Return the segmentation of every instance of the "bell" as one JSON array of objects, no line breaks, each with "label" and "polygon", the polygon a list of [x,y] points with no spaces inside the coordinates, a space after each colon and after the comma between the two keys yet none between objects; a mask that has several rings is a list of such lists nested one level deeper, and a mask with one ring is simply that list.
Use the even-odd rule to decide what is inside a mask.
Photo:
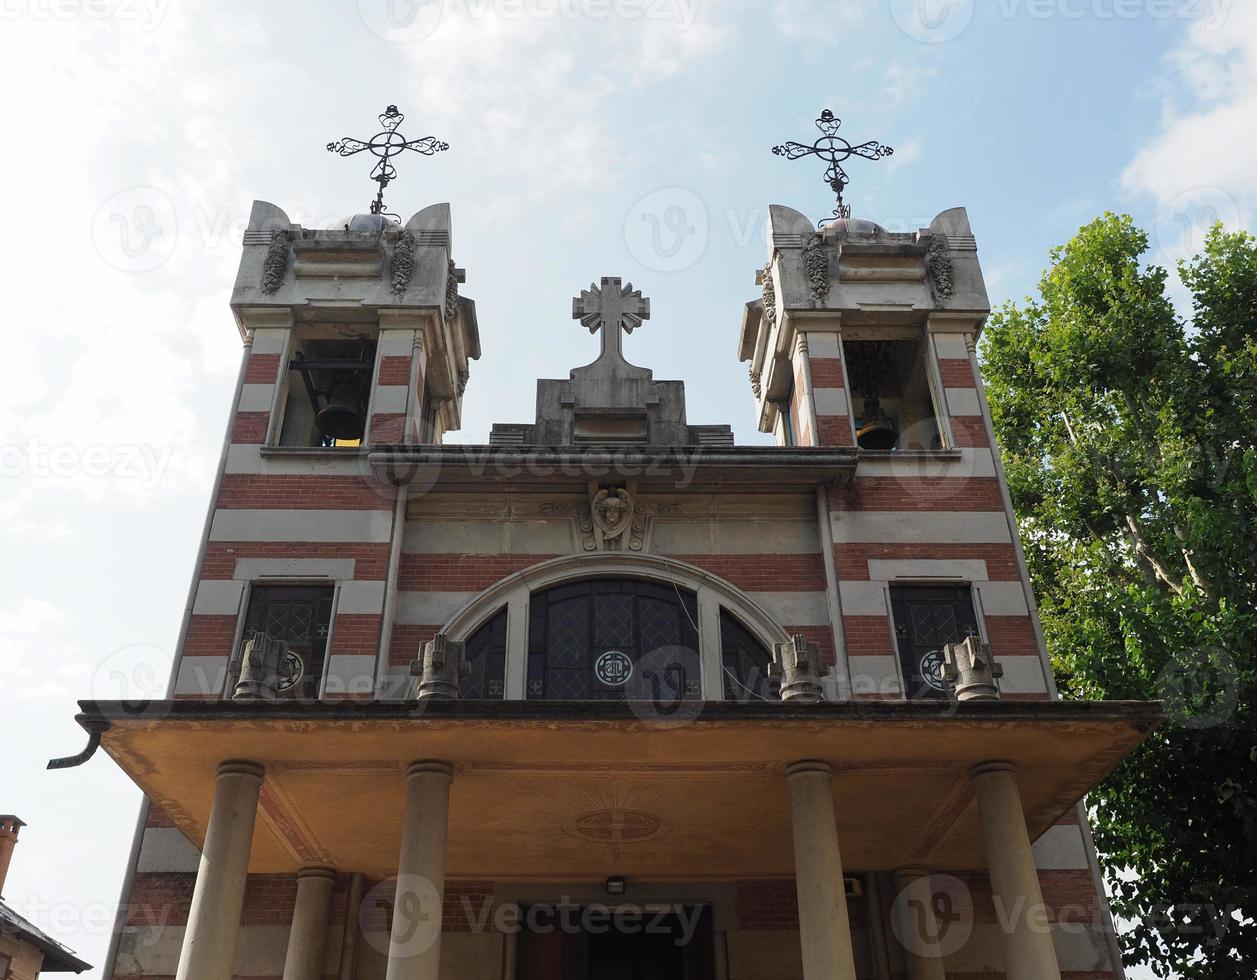
[{"label": "bell", "polygon": [[335,382],[327,397],[327,404],[317,413],[315,422],[320,433],[327,438],[344,441],[361,440],[365,430],[365,422],[359,386],[352,377]]},{"label": "bell", "polygon": [[894,449],[898,441],[897,430],[894,423],[881,408],[879,401],[875,396],[865,399],[864,414],[861,424],[856,434],[857,447],[865,450],[888,451]]}]

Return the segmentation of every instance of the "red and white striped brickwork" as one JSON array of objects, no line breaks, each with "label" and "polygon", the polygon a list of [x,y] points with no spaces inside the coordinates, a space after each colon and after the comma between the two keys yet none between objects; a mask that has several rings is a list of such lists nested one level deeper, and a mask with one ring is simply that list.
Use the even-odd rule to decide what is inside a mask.
[{"label": "red and white striped brickwork", "polygon": [[[861,697],[896,699],[903,696],[888,596],[893,582],[971,582],[981,627],[1004,671],[1002,693],[1009,698],[1049,699],[1053,689],[977,374],[971,330],[948,329],[945,320],[927,333],[939,420],[950,453],[861,459],[850,485],[827,490],[819,523],[815,505],[756,516],[753,504],[676,496],[674,513],[654,519],[649,550],[701,568],[743,592],[789,633],[803,633],[818,643],[841,677],[837,689]],[[178,698],[221,698],[230,657],[238,646],[250,586],[264,581],[324,581],[336,587],[326,670],[325,697],[367,697],[376,689],[381,636],[389,636],[389,690],[396,690],[422,645],[482,592],[511,575],[548,560],[580,553],[570,517],[486,506],[478,513],[428,498],[410,504],[409,519],[396,526],[396,498],[367,477],[358,454],[272,452],[293,337],[291,325],[253,329],[186,635],[177,657],[173,691]],[[113,970],[115,980],[172,976],[175,970],[199,855],[165,814],[153,807],[142,834],[124,933]],[[1064,976],[1073,980],[1115,976],[1085,829],[1073,813],[1036,842],[1035,850]],[[855,446],[840,324],[799,331],[792,349],[794,443],[803,446]],[[733,977],[788,976],[799,955],[793,882],[736,881],[735,925],[727,934]],[[421,327],[400,317],[380,330],[368,428],[370,444],[417,442],[425,368]],[[246,898],[236,973],[246,977],[280,977],[295,889],[293,876],[252,876]],[[957,875],[968,896],[975,937],[947,961],[948,977],[975,980],[1002,977],[997,917],[984,873]],[[448,907],[447,929],[491,978],[500,976],[500,934],[472,930],[459,907]],[[448,882],[447,906],[464,896],[493,896],[495,882]],[[401,535],[395,616],[385,623],[391,548]],[[344,920],[344,875],[336,883],[329,936],[337,937]],[[364,955],[382,969],[382,953],[367,941]],[[325,975],[334,975],[338,948],[331,943]]]},{"label": "red and white striped brickwork", "polygon": [[[396,495],[368,478],[359,454],[267,454],[266,445],[275,441],[293,330],[267,327],[253,332],[217,496],[212,502],[212,518],[185,641],[179,653],[173,696],[181,698],[221,697],[231,654],[238,646],[250,585],[267,582],[318,582],[335,584],[335,612],[330,631],[325,687],[327,697],[371,695],[381,631]],[[416,441],[416,420],[422,416],[423,356],[420,327],[399,319],[380,331],[368,434],[370,445]]]}]

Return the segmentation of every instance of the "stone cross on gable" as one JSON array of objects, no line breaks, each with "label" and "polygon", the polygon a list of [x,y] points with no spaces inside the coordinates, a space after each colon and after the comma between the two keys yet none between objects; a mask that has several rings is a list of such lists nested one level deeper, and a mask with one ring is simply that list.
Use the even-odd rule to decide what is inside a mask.
[{"label": "stone cross on gable", "polygon": [[578,320],[593,333],[602,330],[602,356],[623,360],[621,332],[630,333],[650,317],[650,300],[642,297],[641,290],[634,290],[631,283],[622,286],[620,277],[602,277],[600,286],[592,283],[589,288],[573,299],[573,318]]}]

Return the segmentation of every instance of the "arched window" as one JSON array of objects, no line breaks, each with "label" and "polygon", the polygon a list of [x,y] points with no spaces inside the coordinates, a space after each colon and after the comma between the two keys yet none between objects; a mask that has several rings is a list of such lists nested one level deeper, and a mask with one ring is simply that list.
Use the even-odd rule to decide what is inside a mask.
[{"label": "arched window", "polygon": [[771,676],[771,656],[762,644],[730,613],[722,609],[720,616],[722,673],[725,700],[780,700],[780,681]]},{"label": "arched window", "polygon": [[475,631],[466,643],[465,654],[470,668],[468,676],[463,680],[462,697],[470,699],[502,699],[504,695],[504,686],[507,632],[507,611],[505,607]]},{"label": "arched window", "polygon": [[694,594],[674,585],[631,579],[595,579],[560,585],[531,595],[526,692],[528,699],[561,700],[675,700],[701,697],[697,602]]}]

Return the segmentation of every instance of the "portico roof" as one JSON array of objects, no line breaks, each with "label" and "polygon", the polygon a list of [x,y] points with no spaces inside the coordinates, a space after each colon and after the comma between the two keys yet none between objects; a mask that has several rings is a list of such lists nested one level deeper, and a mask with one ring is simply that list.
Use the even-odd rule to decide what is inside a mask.
[{"label": "portico roof", "polygon": [[648,702],[430,701],[426,703],[162,701],[158,702],[81,702],[80,722],[151,799],[198,845],[203,841],[219,763],[231,759],[249,759],[267,768],[249,870],[280,874],[315,862],[387,877],[397,867],[406,767],[417,759],[440,759],[454,764],[447,870],[451,877],[601,879],[610,874],[666,879],[791,875],[794,869],[784,767],[800,759],[821,759],[831,764],[839,837],[847,868],[876,871],[916,863],[942,870],[984,866],[983,847],[968,771],[977,763],[999,759],[1015,764],[1032,841],[1046,831],[1165,719],[1158,702],[847,702],[822,704],[689,702],[680,716],[661,717]]}]

